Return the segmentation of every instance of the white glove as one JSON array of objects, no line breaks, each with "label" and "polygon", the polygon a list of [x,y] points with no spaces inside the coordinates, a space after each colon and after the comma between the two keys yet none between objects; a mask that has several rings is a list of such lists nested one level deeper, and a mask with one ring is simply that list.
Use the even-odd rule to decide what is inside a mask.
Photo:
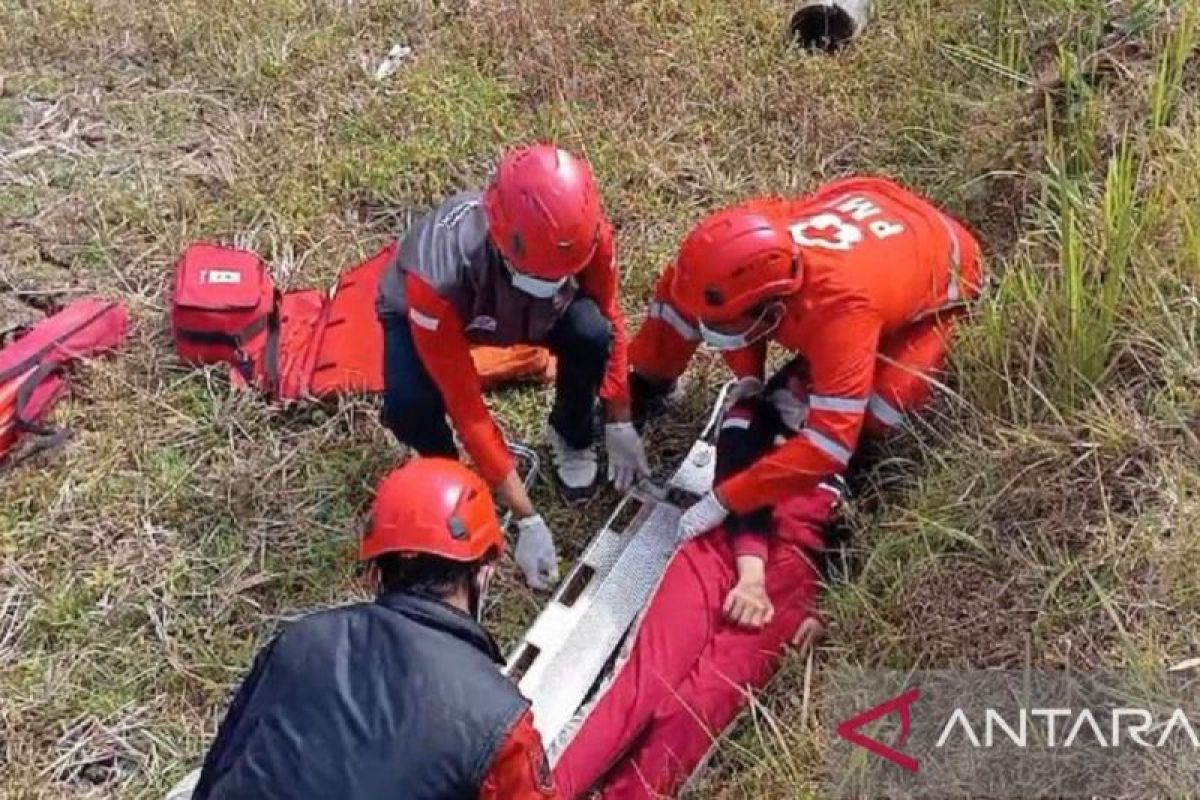
[{"label": "white glove", "polygon": [[515,560],[523,572],[528,586],[536,590],[547,591],[559,580],[558,563],[552,533],[542,517],[536,514],[517,521],[518,541],[514,555]]},{"label": "white glove", "polygon": [[756,396],[764,390],[764,382],[759,377],[747,376],[738,379],[728,393],[726,400],[725,413],[740,401]]},{"label": "white glove", "polygon": [[679,521],[679,537],[681,541],[686,541],[697,537],[715,528],[725,520],[729,512],[716,496],[714,492],[710,491],[684,512]]},{"label": "white glove", "polygon": [[626,492],[639,477],[647,477],[650,471],[642,440],[631,422],[609,422],[605,427],[605,434],[608,466],[607,475],[619,492]]},{"label": "white glove", "polygon": [[799,432],[804,426],[808,416],[809,408],[806,402],[789,389],[784,387],[771,392],[770,400],[778,412],[783,423],[793,432]]}]

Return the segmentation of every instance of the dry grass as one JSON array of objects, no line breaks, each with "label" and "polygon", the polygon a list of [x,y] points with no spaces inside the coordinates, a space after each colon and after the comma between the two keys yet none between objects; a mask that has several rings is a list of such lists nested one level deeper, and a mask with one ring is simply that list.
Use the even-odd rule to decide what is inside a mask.
[{"label": "dry grass", "polygon": [[[591,156],[619,231],[628,312],[637,317],[660,264],[701,210],[755,191],[800,192],[846,171],[882,171],[918,185],[983,231],[1000,284],[961,345],[953,386],[928,430],[903,442],[867,477],[850,519],[854,552],[828,599],[831,633],[815,663],[821,665],[1167,665],[1197,655],[1200,416],[1200,150],[1195,3],[973,0],[887,4],[861,44],[835,59],[792,53],[781,41],[790,6],[771,0],[442,2],[387,0],[0,1],[0,288],[36,304],[88,290],[121,295],[135,312],[135,338],[120,358],[85,369],[59,417],[78,433],[69,448],[3,476],[0,506],[0,798],[156,797],[198,758],[251,654],[281,616],[354,595],[351,539],[373,482],[398,456],[367,401],[279,416],[229,391],[220,376],[175,368],[165,330],[166,281],[173,258],[189,239],[246,237],[278,265],[287,285],[325,284],[448,189],[479,182],[506,142],[551,135]],[[721,756],[699,790],[704,797],[803,796],[820,754],[799,717],[804,665],[795,663]],[[509,569],[488,618],[509,642],[538,610]],[[498,412],[519,435],[536,437],[546,393],[526,387],[494,397]],[[540,487],[571,558],[613,497],[600,496],[584,514],[568,514]],[[697,426],[684,414],[655,434],[659,465],[675,460]],[[368,73],[397,40],[415,48],[397,74],[376,83]],[[698,414],[719,372],[703,363],[688,407]]]}]

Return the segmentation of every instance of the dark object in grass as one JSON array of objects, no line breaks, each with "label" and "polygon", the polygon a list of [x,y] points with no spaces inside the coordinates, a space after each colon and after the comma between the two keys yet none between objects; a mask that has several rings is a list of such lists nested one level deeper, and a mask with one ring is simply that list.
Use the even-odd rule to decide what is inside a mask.
[{"label": "dark object in grass", "polygon": [[811,51],[836,52],[858,35],[866,25],[870,15],[870,0],[806,0],[792,15],[789,25],[789,37],[793,43]]}]

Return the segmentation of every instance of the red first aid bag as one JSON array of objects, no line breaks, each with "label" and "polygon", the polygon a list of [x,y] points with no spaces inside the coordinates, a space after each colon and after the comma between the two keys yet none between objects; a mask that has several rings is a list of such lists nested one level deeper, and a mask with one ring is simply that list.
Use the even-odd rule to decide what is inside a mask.
[{"label": "red first aid bag", "polygon": [[0,458],[6,455],[21,433],[31,433],[49,436],[57,432],[41,423],[67,386],[64,368],[76,360],[112,351],[124,343],[129,323],[128,313],[122,304],[95,297],[78,299],[56,314],[37,323],[11,343],[0,348]]},{"label": "red first aid bag", "polygon": [[207,243],[195,243],[186,249],[176,266],[172,310],[172,324],[176,349],[180,358],[193,364],[226,363],[237,364],[243,360],[243,348],[248,342],[266,329],[275,313],[276,295],[274,284],[267,265],[253,252]]}]

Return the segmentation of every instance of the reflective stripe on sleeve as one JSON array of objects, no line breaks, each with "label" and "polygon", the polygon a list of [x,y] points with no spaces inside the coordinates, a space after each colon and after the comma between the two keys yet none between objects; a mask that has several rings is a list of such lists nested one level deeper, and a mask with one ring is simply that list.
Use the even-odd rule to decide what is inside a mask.
[{"label": "reflective stripe on sleeve", "polygon": [[809,396],[809,407],[815,411],[828,411],[861,414],[867,407],[868,401],[864,398],[850,398],[818,395],[814,394]]},{"label": "reflective stripe on sleeve", "polygon": [[803,434],[820,450],[844,465],[848,463],[851,457],[851,451],[824,434],[812,428],[805,428]]},{"label": "reflective stripe on sleeve", "polygon": [[752,421],[749,417],[728,417],[721,423],[721,430],[734,429],[749,429]]},{"label": "reflective stripe on sleeve", "polygon": [[650,304],[648,316],[653,319],[659,319],[667,323],[683,338],[690,341],[700,341],[700,334],[696,327],[691,325],[670,305],[661,301],[654,301]]},{"label": "reflective stripe on sleeve", "polygon": [[439,328],[440,321],[438,318],[425,314],[415,309],[410,308],[409,313],[410,320],[415,324],[424,329],[430,331],[435,331]]}]

